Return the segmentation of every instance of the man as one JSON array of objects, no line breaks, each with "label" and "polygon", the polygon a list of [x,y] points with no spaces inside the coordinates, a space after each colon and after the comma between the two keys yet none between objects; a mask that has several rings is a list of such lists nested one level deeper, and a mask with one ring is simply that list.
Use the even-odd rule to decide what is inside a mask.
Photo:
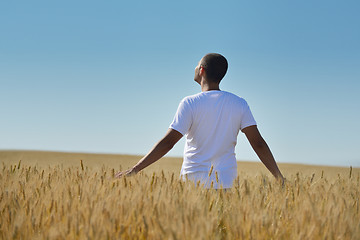
[{"label": "man", "polygon": [[185,134],[186,138],[183,163],[181,171],[181,175],[183,179],[188,179],[196,183],[199,181],[207,188],[212,186],[215,188],[231,188],[232,185],[237,175],[237,165],[235,155],[235,147],[237,140],[237,136],[240,130],[245,134],[252,147],[260,159],[271,173],[278,179],[283,180],[283,177],[267,144],[259,132],[255,121],[249,107],[244,99],[225,91],[221,91],[219,87],[220,82],[226,74],[228,66],[226,58],[219,54],[211,53],[204,56],[196,66],[194,79],[201,87],[202,92],[195,95],[186,97],[181,101],[173,121],[164,137],[157,143],[149,153],[145,156],[132,168],[126,171],[117,173],[116,177],[135,174],[164,156]]}]

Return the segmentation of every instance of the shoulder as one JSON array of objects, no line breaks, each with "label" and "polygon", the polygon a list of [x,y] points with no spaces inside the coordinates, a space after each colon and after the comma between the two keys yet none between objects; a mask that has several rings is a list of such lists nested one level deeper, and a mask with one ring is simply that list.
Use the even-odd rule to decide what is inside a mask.
[{"label": "shoulder", "polygon": [[244,98],[232,93],[224,91],[223,94],[224,92],[224,96],[225,94],[227,98],[231,99],[232,102],[243,105],[247,105],[247,101]]},{"label": "shoulder", "polygon": [[196,93],[198,94],[191,95],[184,97],[181,101],[181,103],[189,104],[193,103],[193,102],[198,100],[201,99],[203,94],[201,93]]}]

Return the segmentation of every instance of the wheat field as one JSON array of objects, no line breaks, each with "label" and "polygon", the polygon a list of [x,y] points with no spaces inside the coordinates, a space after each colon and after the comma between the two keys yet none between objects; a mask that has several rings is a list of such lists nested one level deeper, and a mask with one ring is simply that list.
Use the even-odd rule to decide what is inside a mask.
[{"label": "wheat field", "polygon": [[127,168],[138,160],[139,156],[13,151],[0,151],[2,166],[0,173],[0,186],[1,190],[0,203],[0,239],[7,239],[360,239],[360,215],[359,211],[360,183],[360,170],[356,168],[341,168],[285,164],[278,164],[287,179],[286,183],[282,185],[275,181],[260,164],[239,162],[239,175],[230,191],[207,190],[190,182],[179,181],[180,158],[164,158],[136,176],[119,179],[111,178],[116,171]]}]

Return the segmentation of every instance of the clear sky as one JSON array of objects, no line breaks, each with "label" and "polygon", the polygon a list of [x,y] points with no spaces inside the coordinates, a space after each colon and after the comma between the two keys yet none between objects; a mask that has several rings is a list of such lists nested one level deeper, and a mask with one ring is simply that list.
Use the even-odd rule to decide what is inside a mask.
[{"label": "clear sky", "polygon": [[[209,52],[219,52],[229,60],[229,70],[220,87],[245,98],[251,107],[261,133],[269,145],[278,162],[350,166],[360,166],[360,106],[360,1],[307,0],[297,1],[239,1],[35,1],[1,1],[0,9],[0,149],[20,149],[110,153],[144,154],[163,136],[172,120],[179,102],[183,97],[199,92],[200,88],[193,80],[194,68],[203,55]],[[259,161],[241,133],[236,151],[237,159]],[[183,140],[170,151],[169,156],[182,156],[184,144]]]}]

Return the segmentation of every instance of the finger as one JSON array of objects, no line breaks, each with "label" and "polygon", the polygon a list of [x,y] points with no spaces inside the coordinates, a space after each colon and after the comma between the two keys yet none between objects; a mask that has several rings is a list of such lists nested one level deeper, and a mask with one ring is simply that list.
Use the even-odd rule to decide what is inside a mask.
[{"label": "finger", "polygon": [[128,176],[132,176],[136,174],[134,171],[128,170],[125,174],[125,176],[130,177]]},{"label": "finger", "polygon": [[119,178],[124,175],[124,172],[119,172],[114,175],[115,178]]}]

